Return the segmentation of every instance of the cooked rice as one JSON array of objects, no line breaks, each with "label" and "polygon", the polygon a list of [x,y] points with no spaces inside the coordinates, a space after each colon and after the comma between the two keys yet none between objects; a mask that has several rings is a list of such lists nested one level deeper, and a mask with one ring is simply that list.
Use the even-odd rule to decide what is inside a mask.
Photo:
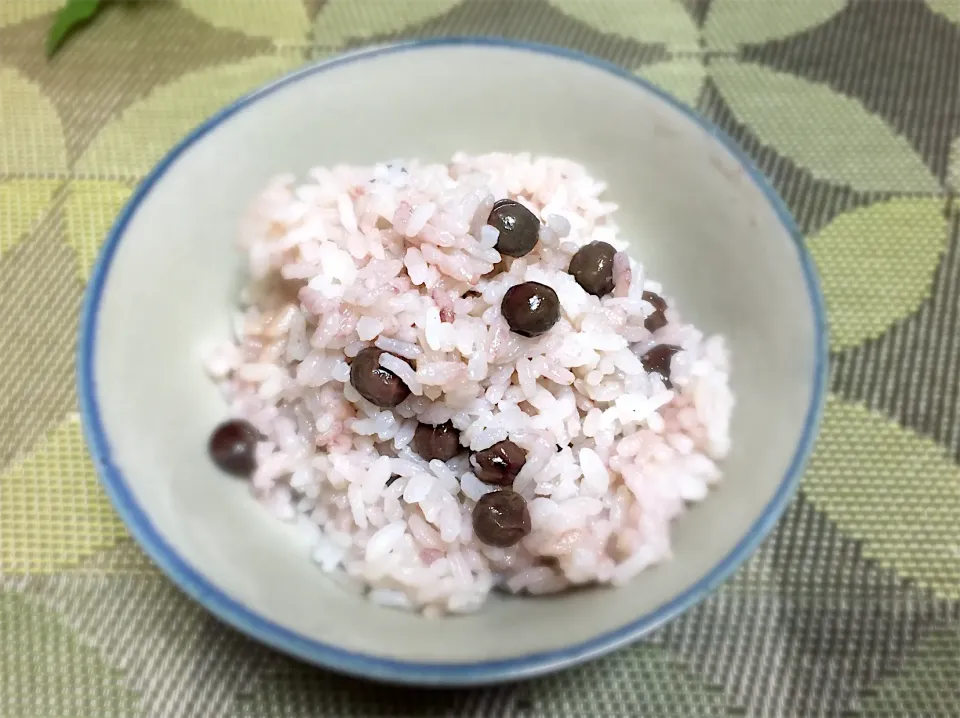
[{"label": "cooked rice", "polygon": [[[641,298],[642,291],[663,292],[626,253],[610,215],[617,207],[599,198],[606,186],[570,160],[547,157],[457,154],[448,165],[409,162],[313,170],[304,185],[287,176],[274,179],[253,204],[239,235],[251,276],[236,325],[236,342],[214,348],[207,363],[236,417],[248,420],[267,437],[257,447],[258,468],[252,478],[253,493],[283,520],[299,519],[315,537],[314,559],[323,571],[338,573],[384,605],[436,614],[478,610],[493,587],[539,595],[591,582],[621,585],[670,554],[670,523],[690,502],[702,500],[722,473],[715,462],[728,452],[731,408],[726,351],[720,337],[705,338],[669,304],[666,325],[651,335],[643,321],[655,308]],[[528,501],[533,532],[509,550],[490,547],[474,539],[471,512],[478,498],[494,489],[474,476],[467,454],[508,438],[528,453],[513,488]],[[499,310],[505,290],[522,281],[537,281],[555,289],[562,307],[560,322],[544,335],[529,340],[510,331]],[[381,366],[399,375],[412,394],[394,410],[378,408],[362,398],[349,382],[349,359],[370,343],[397,356],[381,354]],[[485,223],[495,198],[516,198],[540,217],[543,224],[536,249],[520,259],[499,256],[496,230]],[[566,271],[577,248],[598,239],[616,246],[614,293],[601,299],[586,293]],[[437,425],[450,420],[460,432],[464,453],[448,462],[422,460],[410,446],[418,421]],[[638,359],[651,347],[666,343],[683,347],[671,360],[671,389]],[[397,357],[416,360],[416,370]]]}]

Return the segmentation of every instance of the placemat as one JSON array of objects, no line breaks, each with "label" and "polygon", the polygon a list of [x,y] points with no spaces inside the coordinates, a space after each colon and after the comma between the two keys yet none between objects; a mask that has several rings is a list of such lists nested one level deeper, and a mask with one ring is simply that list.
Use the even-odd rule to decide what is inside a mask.
[{"label": "placemat", "polygon": [[[113,4],[48,62],[43,53],[45,34],[62,0],[0,0],[0,714],[18,718],[404,716],[580,717],[831,716],[946,718],[960,714],[960,0],[153,0]],[[832,329],[832,381],[821,439],[796,501],[762,549],[710,599],[638,645],[576,670],[521,684],[471,691],[418,691],[374,686],[317,670],[262,648],[217,622],[163,578],[132,542],[101,491],[81,438],[73,379],[73,356],[80,298],[100,241],[135,184],[178,138],[229,100],[306,61],[369,43],[446,34],[487,34],[549,42],[596,55],[652,80],[729,131],[767,173],[798,219],[822,274]]]}]

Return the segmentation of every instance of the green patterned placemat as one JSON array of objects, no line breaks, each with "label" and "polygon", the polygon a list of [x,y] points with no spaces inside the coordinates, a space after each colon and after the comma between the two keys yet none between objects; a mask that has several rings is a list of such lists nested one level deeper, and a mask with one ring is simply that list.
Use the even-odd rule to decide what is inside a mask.
[{"label": "green patterned placemat", "polygon": [[[62,0],[0,0],[0,715],[11,718],[404,716],[530,718],[862,716],[866,718],[956,718],[960,713],[960,0],[151,0],[111,6],[49,62],[43,56],[44,36]],[[179,137],[230,99],[308,60],[370,43],[443,34],[490,34],[544,41],[592,53],[646,77],[704,113],[731,134],[768,174],[798,219],[821,272],[832,328],[832,381],[820,443],[796,501],[762,549],[713,597],[640,644],[582,668],[524,684],[472,691],[427,692],[373,686],[313,669],[266,650],[221,625],[174,588],[133,545],[97,483],[78,428],[72,362],[80,298],[100,241],[135,184]]]}]

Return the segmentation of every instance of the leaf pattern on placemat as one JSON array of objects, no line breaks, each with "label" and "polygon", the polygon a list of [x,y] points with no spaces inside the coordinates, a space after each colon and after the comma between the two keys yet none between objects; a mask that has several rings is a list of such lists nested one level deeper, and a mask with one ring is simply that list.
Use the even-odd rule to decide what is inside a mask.
[{"label": "leaf pattern on placemat", "polygon": [[663,43],[671,49],[679,51],[696,51],[699,47],[699,32],[691,16],[677,0],[645,0],[642,11],[638,12],[638,7],[634,0],[548,0],[552,5],[566,14],[603,32],[630,38],[647,43]]},{"label": "leaf pattern on placemat", "polygon": [[[12,718],[129,718],[137,713],[139,696],[123,687],[120,682],[120,672],[102,663],[95,649],[81,643],[75,633],[54,613],[16,592],[0,590],[0,626],[3,630],[0,646],[0,715]],[[37,645],[41,650],[23,651],[27,644]]]},{"label": "leaf pattern on placemat", "polygon": [[759,140],[813,172],[816,177],[864,191],[938,192],[939,183],[908,142],[854,99],[835,93],[827,86],[810,82],[789,74],[773,71],[757,64],[718,59],[710,64],[710,77],[736,116],[749,127]]},{"label": "leaf pattern on placemat", "polygon": [[[564,713],[571,716],[634,716],[655,715],[663,718],[716,717],[729,715],[722,692],[715,687],[707,686],[669,652],[655,645],[640,644],[625,650],[621,655],[602,659],[559,675],[534,680],[529,687],[529,699],[537,706],[537,715],[547,717]],[[632,684],[626,697],[617,687]]]},{"label": "leaf pattern on placemat", "polygon": [[280,44],[300,44],[306,40],[310,25],[305,6],[301,0],[243,0],[239,3],[235,0],[179,0],[180,5],[217,27],[224,27],[243,32],[248,35],[268,37]]},{"label": "leaf pattern on placemat", "polygon": [[0,175],[24,175],[28,177],[48,177],[61,174],[66,170],[66,152],[60,120],[52,105],[39,88],[14,70],[0,67]]},{"label": "leaf pattern on placemat", "polygon": [[408,27],[419,24],[448,12],[463,0],[366,0],[359,2],[352,0],[327,0],[315,19],[314,30],[314,41],[319,45],[336,47],[351,39],[365,38],[399,31]]},{"label": "leaf pattern on placemat", "polygon": [[948,169],[948,181],[950,188],[956,192],[960,192],[960,135],[951,144],[950,149]]},{"label": "leaf pattern on placemat", "polygon": [[638,75],[690,106],[696,106],[703,88],[704,81],[706,76],[706,69],[699,58],[689,58],[664,61],[647,65],[636,71]]},{"label": "leaf pattern on placemat", "polygon": [[712,50],[735,50],[739,45],[764,42],[792,35],[826,22],[847,5],[847,0],[806,0],[790,3],[772,3],[765,0],[712,0],[703,33],[707,47]]},{"label": "leaf pattern on placemat", "polygon": [[77,253],[79,275],[84,281],[88,279],[99,249],[120,211],[132,193],[131,187],[124,183],[94,180],[74,180],[68,188],[65,213],[66,221],[66,241]]},{"label": "leaf pattern on placemat", "polygon": [[866,718],[900,718],[904,716],[916,716],[920,718],[956,718],[960,713],[960,632],[955,627],[937,627],[923,642],[901,674],[890,678],[865,697],[859,701],[859,714]]},{"label": "leaf pattern on placemat", "polygon": [[111,546],[128,535],[99,484],[82,436],[78,418],[71,418],[49,433],[27,456],[15,461],[0,474],[0,571],[5,574],[50,572],[76,565],[82,559]]},{"label": "leaf pattern on placemat", "polygon": [[[955,668],[960,660],[957,523],[945,520],[951,506],[960,513],[955,483],[960,447],[959,235],[960,189],[960,2],[949,0],[178,0],[111,4],[49,64],[43,57],[43,39],[62,0],[0,0],[0,478],[0,700],[0,716],[105,718],[285,718],[388,715],[596,718],[733,715],[757,718],[944,718],[960,714]],[[132,186],[175,141],[234,97],[302,62],[353,47],[421,37],[485,34],[554,44],[600,57],[644,78],[719,121],[757,162],[798,217],[820,267],[833,327],[833,389],[820,446],[801,494],[756,555],[713,597],[636,646],[591,665],[537,681],[473,691],[435,692],[373,687],[283,658],[226,628],[173,586],[108,517],[111,508],[72,448],[80,445],[74,421],[73,354],[81,290],[98,247]],[[946,208],[951,229],[938,234]]]},{"label": "leaf pattern on placemat", "polygon": [[247,685],[235,701],[230,718],[260,718],[264,716],[295,716],[310,715],[318,695],[322,695],[330,706],[347,707],[357,717],[375,716],[379,718],[460,718],[464,716],[520,716],[517,691],[510,685],[483,690],[435,690],[376,684],[314,668],[306,664],[273,654],[266,661],[256,680]]},{"label": "leaf pattern on placemat", "polygon": [[[73,254],[62,241],[62,191],[58,190],[49,211],[44,212],[34,228],[0,259],[0,475],[5,471],[10,461],[29,452],[38,440],[76,405],[74,386],[74,347],[83,285],[75,275]],[[4,530],[5,514],[4,496],[0,493],[0,534]]]},{"label": "leaf pattern on placemat", "polygon": [[63,0],[4,0],[0,5],[0,27],[15,25],[29,19],[53,13],[63,5]]},{"label": "leaf pattern on placemat", "polygon": [[893,571],[862,555],[860,542],[850,537],[800,493],[757,552],[713,595],[656,633],[652,640],[676,653],[706,684],[722,686],[733,715],[793,718],[812,716],[837,716],[852,699],[877,681],[900,670],[927,628],[949,620],[949,606],[929,599],[929,592],[910,585]]},{"label": "leaf pattern on placemat", "polygon": [[960,4],[955,0],[924,0],[930,9],[956,23],[960,23]]},{"label": "leaf pattern on placemat", "polygon": [[[130,3],[104,1],[102,11],[48,61],[42,53],[51,20],[43,15],[15,26],[0,29],[0,46],[7,61],[32,82],[42,89],[59,116],[63,127],[68,162],[74,163],[101,129],[154,90],[170,83],[186,74],[275,51],[274,44],[268,39],[216,28],[171,0],[144,0],[132,8]],[[111,38],[135,38],[127,42],[111,42]]]},{"label": "leaf pattern on placemat", "polygon": [[23,180],[0,181],[0,258],[20,241],[31,231],[50,208],[53,197],[58,188],[64,183],[59,180]]},{"label": "leaf pattern on placemat", "polygon": [[960,502],[960,468],[940,446],[859,405],[831,397],[827,403],[822,422],[821,435],[803,481],[803,487],[810,499],[846,532],[864,542],[863,553],[944,598],[960,600],[960,523],[957,519]]},{"label": "leaf pattern on placemat", "polygon": [[818,268],[828,311],[832,347],[838,350],[878,336],[891,324],[915,311],[921,302],[929,296],[934,274],[947,240],[947,222],[944,216],[944,201],[936,198],[897,198],[841,214],[809,240],[808,245]]},{"label": "leaf pattern on placemat", "polygon": [[156,89],[148,97],[125,111],[121,117],[103,129],[76,164],[76,172],[94,176],[138,178],[144,176],[172,146],[198,125],[225,105],[267,81],[280,75],[297,64],[296,59],[279,56],[265,56],[186,75],[168,85]]},{"label": "leaf pattern on placemat", "polygon": [[[854,0],[829,21],[794,35],[762,44],[742,46],[737,53],[738,59],[824,86],[856,102],[891,128],[908,143],[939,180],[944,176],[947,144],[960,128],[960,116],[952,108],[960,108],[960,85],[955,78],[955,68],[960,67],[960,27],[935,14],[919,0],[885,0],[882,6],[868,0]],[[856,128],[852,123],[846,133],[835,133],[829,124],[820,131],[841,141],[851,137],[857,142]],[[873,171],[874,157],[851,160],[866,172]],[[924,37],[922,43],[907,40],[911,34]]]},{"label": "leaf pattern on placemat", "polygon": [[229,630],[182,592],[157,569],[128,538],[108,550],[99,552],[70,573],[35,575],[25,580],[21,589],[33,601],[60,614],[63,624],[70,627],[85,642],[96,644],[103,661],[123,669],[123,687],[142,696],[145,718],[174,716],[178,718],[233,718],[235,697],[249,687],[254,678],[274,654],[234,630]]}]

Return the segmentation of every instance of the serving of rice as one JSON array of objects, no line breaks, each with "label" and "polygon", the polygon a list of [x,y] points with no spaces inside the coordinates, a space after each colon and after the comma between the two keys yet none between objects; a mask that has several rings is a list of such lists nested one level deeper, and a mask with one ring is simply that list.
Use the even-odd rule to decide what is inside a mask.
[{"label": "serving of rice", "polygon": [[[236,325],[236,340],[211,350],[206,368],[222,388],[233,417],[247,421],[261,433],[251,480],[254,495],[281,519],[302,522],[315,538],[314,559],[321,569],[363,589],[376,603],[434,614],[469,612],[481,607],[492,589],[539,595],[589,583],[620,585],[670,555],[670,522],[691,502],[702,500],[722,474],[716,462],[727,454],[732,407],[726,351],[721,337],[704,338],[669,302],[653,332],[647,320],[658,309],[643,295],[662,291],[626,253],[610,214],[617,208],[600,197],[606,186],[569,159],[501,154],[457,155],[447,164],[408,162],[313,170],[304,185],[287,176],[274,179],[254,202],[241,227],[240,244],[248,259],[250,276]],[[500,549],[477,539],[472,516],[478,499],[499,488],[480,481],[471,455],[509,439],[527,454],[511,488],[526,500],[531,530],[515,545]],[[552,287],[560,303],[560,318],[548,332],[529,338],[512,331],[500,310],[506,290],[525,281]],[[520,258],[500,256],[497,229],[487,222],[496,199],[516,199],[542,222],[536,248]],[[401,379],[410,395],[393,409],[375,406],[351,384],[351,360],[370,345],[383,350],[379,365]],[[586,292],[567,270],[578,248],[597,240],[615,246],[613,291],[602,298]],[[449,461],[425,460],[413,448],[416,427],[447,422],[457,429],[462,451]],[[642,357],[662,344],[675,346],[667,375],[649,369]]]}]

